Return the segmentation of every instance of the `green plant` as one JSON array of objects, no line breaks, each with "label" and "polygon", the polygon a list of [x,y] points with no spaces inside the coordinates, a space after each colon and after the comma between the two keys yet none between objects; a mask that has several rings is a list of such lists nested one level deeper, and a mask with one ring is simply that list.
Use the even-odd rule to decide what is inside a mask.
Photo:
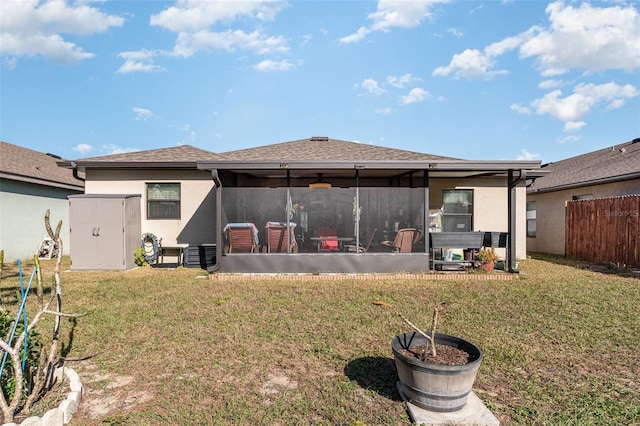
[{"label": "green plant", "polygon": [[478,252],[475,257],[475,259],[483,263],[488,263],[497,261],[497,254],[496,254],[494,245],[493,244],[490,248],[484,247],[481,248]]},{"label": "green plant", "polygon": [[146,254],[144,249],[142,248],[137,248],[134,252],[134,261],[136,265],[141,266],[148,266],[149,264],[145,256]]}]

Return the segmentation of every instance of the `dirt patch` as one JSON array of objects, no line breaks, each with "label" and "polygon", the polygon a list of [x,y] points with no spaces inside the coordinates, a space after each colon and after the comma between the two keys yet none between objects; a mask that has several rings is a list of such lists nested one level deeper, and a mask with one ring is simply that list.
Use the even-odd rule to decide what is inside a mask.
[{"label": "dirt patch", "polygon": [[84,388],[83,398],[79,408],[73,418],[74,423],[90,425],[91,424],[100,424],[100,419],[115,414],[121,415],[125,412],[133,410],[137,406],[153,399],[153,393],[143,388],[132,376],[123,376],[104,374],[99,373],[95,365],[83,362],[82,366],[73,365],[79,375]]}]

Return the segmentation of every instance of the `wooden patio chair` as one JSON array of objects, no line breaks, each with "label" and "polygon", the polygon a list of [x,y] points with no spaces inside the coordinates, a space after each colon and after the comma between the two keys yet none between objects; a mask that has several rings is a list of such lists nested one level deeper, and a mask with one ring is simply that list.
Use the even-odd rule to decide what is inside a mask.
[{"label": "wooden patio chair", "polygon": [[381,245],[391,247],[394,252],[404,253],[408,253],[412,252],[413,246],[420,240],[422,233],[420,230],[413,228],[405,228],[399,230],[396,235],[395,239],[392,241],[383,241],[380,243]]},{"label": "wooden patio chair", "polygon": [[[265,230],[267,241],[267,249],[268,253],[287,253],[286,227],[286,223],[278,222],[266,222]],[[296,223],[290,223],[290,237],[289,252],[297,252],[298,249],[294,231],[296,226]]]},{"label": "wooden patio chair", "polygon": [[227,234],[228,246],[228,253],[254,253],[259,246],[258,244],[257,229],[252,223],[230,223],[225,226],[224,230]]},{"label": "wooden patio chair", "polygon": [[365,244],[361,244],[357,247],[355,244],[351,244],[345,245],[345,250],[349,252],[356,252],[360,253],[368,251],[370,246],[377,231],[377,228],[371,227],[368,234]]}]

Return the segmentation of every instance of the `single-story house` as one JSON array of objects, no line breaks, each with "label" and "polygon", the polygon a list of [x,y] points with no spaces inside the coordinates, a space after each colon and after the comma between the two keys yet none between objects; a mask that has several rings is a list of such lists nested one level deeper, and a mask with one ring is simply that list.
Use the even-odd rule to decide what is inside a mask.
[{"label": "single-story house", "polygon": [[527,189],[527,249],[532,251],[565,255],[565,205],[567,201],[601,198],[636,194],[640,194],[640,137],[634,140],[556,162],[543,165],[542,168],[547,174],[535,180]]},{"label": "single-story house", "polygon": [[[320,137],[310,138],[217,154],[186,146],[58,162],[61,167],[73,167],[86,173],[85,194],[138,194],[142,196],[141,229],[162,239],[162,246],[194,247],[216,245],[216,261],[209,271],[274,273],[369,272],[425,272],[434,266],[430,262],[431,232],[481,234],[490,242],[499,240],[498,251],[512,271],[515,259],[526,257],[525,182],[539,175],[540,161],[471,161]],[[398,243],[403,229],[412,230],[410,243]]]},{"label": "single-story house", "polygon": [[81,176],[75,175],[75,171],[59,168],[56,162],[62,159],[57,156],[39,152],[5,142],[0,141],[0,247],[5,253],[5,261],[9,262],[28,259],[37,254],[47,233],[44,223],[45,212],[50,209],[51,226],[55,229],[59,220],[64,221],[60,233],[63,240],[63,253],[69,253],[69,226],[68,195],[84,193],[84,183]]}]

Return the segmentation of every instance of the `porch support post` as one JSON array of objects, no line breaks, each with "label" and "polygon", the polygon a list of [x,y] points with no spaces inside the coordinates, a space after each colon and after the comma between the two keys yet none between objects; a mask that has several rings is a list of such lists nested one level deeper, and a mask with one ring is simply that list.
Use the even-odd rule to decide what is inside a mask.
[{"label": "porch support post", "polygon": [[358,213],[360,208],[359,191],[359,170],[357,167],[355,170],[355,182],[356,190],[354,211],[355,213],[355,239],[356,254],[360,253],[359,252],[360,242],[360,214]]},{"label": "porch support post", "polygon": [[207,268],[208,273],[213,273],[221,269],[222,255],[224,249],[223,245],[222,226],[222,184],[218,174],[218,170],[214,168],[211,172],[214,188],[216,195],[216,216],[215,221],[216,237],[216,259],[215,264]]},{"label": "porch support post", "polygon": [[514,231],[515,229],[515,219],[514,215],[515,211],[515,199],[513,187],[513,170],[509,168],[507,180],[508,198],[508,228],[507,230],[509,238],[505,262],[505,270],[511,272],[512,270],[512,258],[516,240]]},{"label": "porch support post", "polygon": [[[425,242],[425,253],[428,254],[430,249],[429,244],[429,180],[429,172],[427,168],[423,172],[424,201],[423,206],[423,227]],[[426,270],[431,271],[430,264]],[[431,263],[431,259],[429,259],[429,263]]]},{"label": "porch support post", "polygon": [[512,273],[518,273],[519,271],[515,268],[516,260],[517,223],[517,192],[516,192],[518,184],[526,179],[526,170],[520,170],[518,178],[514,181],[513,174],[513,170],[509,168],[507,182],[508,190],[508,233],[509,237],[506,260],[505,270]]}]

